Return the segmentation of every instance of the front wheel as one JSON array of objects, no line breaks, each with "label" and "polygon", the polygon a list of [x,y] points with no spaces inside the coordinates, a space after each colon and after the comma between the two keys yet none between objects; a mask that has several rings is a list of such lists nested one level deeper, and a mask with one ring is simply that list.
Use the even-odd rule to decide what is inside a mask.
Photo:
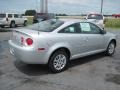
[{"label": "front wheel", "polygon": [[61,51],[56,51],[51,57],[48,64],[49,68],[50,71],[54,73],[58,73],[64,71],[68,66],[69,57],[65,51],[59,50]]},{"label": "front wheel", "polygon": [[111,41],[108,46],[107,50],[106,51],[106,55],[111,56],[114,54],[116,45],[115,46],[115,42]]}]

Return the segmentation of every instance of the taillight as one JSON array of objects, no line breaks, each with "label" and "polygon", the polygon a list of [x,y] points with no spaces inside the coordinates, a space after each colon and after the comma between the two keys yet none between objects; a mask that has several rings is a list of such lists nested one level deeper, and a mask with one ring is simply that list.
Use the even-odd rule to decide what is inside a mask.
[{"label": "taillight", "polygon": [[26,44],[29,46],[33,44],[33,40],[31,38],[27,38],[26,40]]},{"label": "taillight", "polygon": [[6,17],[6,21],[9,21],[8,17],[7,19]]}]

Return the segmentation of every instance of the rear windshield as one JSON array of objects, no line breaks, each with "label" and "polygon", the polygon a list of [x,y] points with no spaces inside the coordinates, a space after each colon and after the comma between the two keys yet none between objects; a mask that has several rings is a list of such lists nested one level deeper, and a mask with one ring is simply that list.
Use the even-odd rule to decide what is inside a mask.
[{"label": "rear windshield", "polygon": [[5,18],[6,16],[6,14],[0,14],[0,18]]},{"label": "rear windshield", "polygon": [[92,14],[88,15],[88,18],[86,19],[96,19],[100,20],[103,19],[103,16],[98,14]]},{"label": "rear windshield", "polygon": [[51,32],[61,26],[64,22],[59,20],[52,19],[52,20],[43,21],[36,24],[31,25],[25,28],[39,31],[46,32]]}]

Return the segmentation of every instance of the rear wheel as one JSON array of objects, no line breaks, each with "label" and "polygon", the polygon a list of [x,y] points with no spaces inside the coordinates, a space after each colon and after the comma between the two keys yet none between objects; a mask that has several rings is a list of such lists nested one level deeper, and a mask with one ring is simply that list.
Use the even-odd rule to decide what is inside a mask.
[{"label": "rear wheel", "polygon": [[54,73],[58,73],[64,71],[68,66],[69,57],[65,51],[59,50],[61,51],[56,51],[51,57],[48,64],[49,68],[50,71]]},{"label": "rear wheel", "polygon": [[26,26],[27,26],[27,20],[26,22],[25,20],[23,25]]},{"label": "rear wheel", "polygon": [[114,54],[115,50],[115,48],[116,46],[114,41],[111,41],[108,46],[108,47],[106,51],[106,55],[111,56]]},{"label": "rear wheel", "polygon": [[14,21],[12,21],[10,25],[10,28],[14,28],[16,26]]},{"label": "rear wheel", "polygon": [[1,26],[0,27],[2,28],[6,27],[3,25]]}]

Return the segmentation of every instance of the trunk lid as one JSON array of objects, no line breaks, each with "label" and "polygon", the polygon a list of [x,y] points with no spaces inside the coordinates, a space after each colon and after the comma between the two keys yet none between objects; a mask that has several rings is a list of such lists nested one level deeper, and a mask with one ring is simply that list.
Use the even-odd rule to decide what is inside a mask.
[{"label": "trunk lid", "polygon": [[[11,38],[12,42],[20,46],[25,46],[25,40],[28,38],[34,39],[34,37],[38,36],[38,31],[35,31],[27,29],[15,29],[12,31],[12,35]],[[23,45],[23,43],[24,43],[24,44]]]}]

